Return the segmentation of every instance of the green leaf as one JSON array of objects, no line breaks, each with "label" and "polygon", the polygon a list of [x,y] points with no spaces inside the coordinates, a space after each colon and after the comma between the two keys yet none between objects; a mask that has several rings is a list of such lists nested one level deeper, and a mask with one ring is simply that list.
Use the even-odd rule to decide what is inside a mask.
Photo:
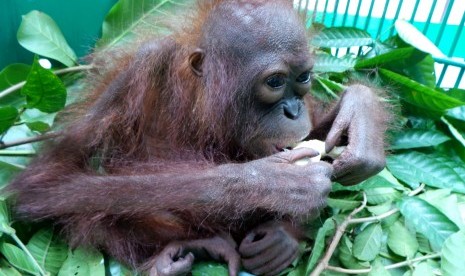
[{"label": "green leaf", "polygon": [[380,258],[378,258],[373,262],[371,270],[367,275],[368,276],[391,276],[391,275],[385,268]]},{"label": "green leaf", "polygon": [[24,274],[22,274],[7,262],[4,259],[0,261],[0,276],[21,276]]},{"label": "green leaf", "polygon": [[436,269],[428,263],[430,262],[425,261],[414,266],[414,271],[412,272],[412,276],[435,276],[434,270]]},{"label": "green leaf", "polygon": [[385,64],[389,63],[393,63],[404,60],[408,59],[418,52],[415,48],[410,47],[406,48],[402,48],[396,49],[380,55],[376,56],[372,58],[364,59],[360,59],[356,62],[355,69],[369,68],[374,67],[379,67]]},{"label": "green leaf", "polygon": [[446,124],[449,129],[449,130],[455,139],[459,142],[465,147],[465,139],[463,135],[457,130],[453,124],[448,121],[444,116],[443,118],[442,116],[441,121]]},{"label": "green leaf", "polygon": [[53,275],[56,275],[65,261],[67,255],[68,249],[67,245],[55,236],[52,229],[48,228],[44,228],[35,233],[29,241],[27,247],[33,256],[37,261],[42,268],[49,272]]},{"label": "green leaf", "polygon": [[21,249],[16,246],[12,244],[4,242],[6,243],[0,243],[0,252],[3,254],[10,264],[23,271],[34,275],[38,275],[38,272],[28,257]]},{"label": "green leaf", "polygon": [[389,228],[388,237],[387,243],[390,249],[396,254],[400,256],[406,257],[410,259],[413,258],[417,251],[418,251],[419,245],[414,234],[409,231],[401,222],[397,221]]},{"label": "green leaf", "polygon": [[33,131],[37,131],[42,133],[47,131],[50,130],[56,116],[56,113],[45,113],[40,111],[36,109],[26,109],[26,110],[21,116],[22,121],[24,121],[28,127],[30,129]]},{"label": "green leaf", "polygon": [[406,190],[397,180],[387,169],[383,169],[381,172],[356,185],[350,186],[344,186],[338,183],[334,183],[332,187],[332,191],[358,191],[377,188],[388,187],[393,188],[399,190]]},{"label": "green leaf", "polygon": [[326,28],[322,30],[314,36],[312,38],[310,41],[311,44],[318,47],[329,48],[334,47],[338,48],[345,47],[362,46],[371,45],[373,42],[373,40],[368,32],[360,29],[349,27],[333,27],[331,28]]},{"label": "green leaf", "polygon": [[195,263],[192,268],[192,275],[195,276],[228,276],[228,269],[222,264],[211,262],[201,262],[199,263]]},{"label": "green leaf", "polygon": [[97,251],[93,249],[85,249],[81,247],[76,249],[73,251],[69,251],[68,256],[63,265],[59,271],[58,276],[78,275],[85,276],[105,276],[105,269],[103,256]]},{"label": "green leaf", "polygon": [[430,242],[433,249],[437,251],[440,250],[445,240],[451,235],[460,229],[449,219],[436,208],[420,198],[412,197],[406,197],[399,202],[399,208],[405,219],[415,227],[416,231],[427,237]]},{"label": "green leaf", "polygon": [[65,86],[60,79],[49,70],[41,67],[36,58],[34,61],[31,71],[24,86],[21,91],[23,95],[26,95],[27,99],[27,108],[36,108],[43,112],[52,113],[61,110],[65,105],[67,95]]},{"label": "green leaf", "polygon": [[[15,64],[11,64],[4,68],[0,73],[0,92],[3,90],[8,88],[23,81],[25,81],[29,73],[31,66],[24,64],[17,63]],[[25,103],[25,97],[20,94],[18,90],[5,96],[1,97],[1,105],[11,105],[18,108]]]},{"label": "green leaf", "polygon": [[4,107],[0,107],[0,134],[2,134],[8,130],[15,122],[18,117],[19,114],[17,109],[11,106],[2,106]]},{"label": "green leaf", "polygon": [[22,21],[17,34],[18,41],[23,47],[32,52],[37,54],[57,60],[67,66],[72,66],[77,64],[77,58],[75,53],[69,46],[59,28],[52,18],[42,12],[36,11],[32,11],[22,17]]},{"label": "green leaf", "polygon": [[411,129],[407,130],[403,130],[399,132],[395,133],[391,144],[389,148],[392,149],[405,149],[425,147],[435,146],[450,140],[451,138],[446,135],[440,131],[436,130],[416,129]]},{"label": "green leaf", "polygon": [[170,10],[183,3],[183,1],[177,0],[120,0],[110,10],[106,17],[102,27],[102,37],[97,44],[100,47],[104,46],[109,47],[122,44],[133,41],[135,36],[139,33],[144,31],[157,32],[167,32],[166,28],[162,28],[159,23],[165,14]]},{"label": "green leaf", "polygon": [[389,81],[394,83],[402,87],[401,91],[399,91],[399,95],[406,101],[412,104],[422,108],[426,108],[435,111],[445,111],[448,109],[463,105],[465,104],[465,103],[452,97],[446,95],[426,86],[412,80],[406,77],[391,71],[381,68],[380,67],[379,73]]},{"label": "green leaf", "polygon": [[465,106],[459,106],[461,107],[452,108],[454,109],[449,109],[446,114],[449,117],[463,121],[465,121]]},{"label": "green leaf", "polygon": [[461,213],[457,194],[453,193],[448,189],[440,189],[436,190],[429,190],[418,196],[427,202],[437,208],[460,228],[465,229],[464,221],[462,219],[462,215]]},{"label": "green leaf", "polygon": [[320,258],[323,254],[325,247],[326,243],[325,245],[326,236],[330,234],[329,233],[330,231],[335,229],[335,223],[336,223],[333,218],[327,218],[323,225],[318,231],[313,247],[310,257],[308,261],[306,269],[306,274],[304,275],[309,275],[310,273],[314,268]]},{"label": "green leaf", "polygon": [[10,218],[7,203],[5,199],[1,198],[0,199],[0,233],[7,233],[5,234],[11,235],[15,233],[15,229],[13,229],[10,225]]},{"label": "green leaf", "polygon": [[442,253],[441,264],[441,270],[443,273],[443,275],[462,275],[465,271],[464,251],[465,245],[465,231],[462,231],[452,234],[445,242],[441,252]]},{"label": "green leaf", "polygon": [[411,24],[404,20],[398,19],[395,23],[395,28],[400,38],[409,44],[421,50],[421,51],[429,53],[437,57],[446,57],[437,46]]},{"label": "green leaf", "polygon": [[356,259],[353,255],[352,251],[353,245],[349,238],[345,235],[344,235],[342,239],[338,248],[339,248],[339,260],[343,265],[345,267],[349,269],[365,269],[370,267],[370,264],[367,262],[362,262]]},{"label": "green leaf", "polygon": [[398,191],[392,188],[388,187],[380,187],[382,188],[378,188],[366,189],[365,191],[367,198],[368,203],[378,205],[378,204],[382,204],[389,201],[392,201],[401,197],[401,193]]},{"label": "green leaf", "polygon": [[325,53],[322,53],[315,55],[315,62],[313,70],[315,72],[344,72],[353,69],[355,64],[355,59],[349,56],[339,58]]},{"label": "green leaf", "polygon": [[381,244],[383,233],[381,226],[377,222],[369,225],[364,229],[357,235],[354,241],[353,248],[353,255],[358,259],[364,261],[373,261],[380,252],[381,248]]},{"label": "green leaf", "polygon": [[329,207],[338,209],[343,210],[352,210],[356,208],[361,205],[360,201],[346,199],[332,198],[328,198],[327,201]]},{"label": "green leaf", "polygon": [[465,164],[461,162],[457,162],[446,157],[434,155],[428,155],[423,153],[411,151],[411,152],[387,156],[387,166],[392,173],[399,179],[405,182],[414,188],[420,183],[424,183],[430,186],[440,188],[446,188],[456,192],[465,193]]}]

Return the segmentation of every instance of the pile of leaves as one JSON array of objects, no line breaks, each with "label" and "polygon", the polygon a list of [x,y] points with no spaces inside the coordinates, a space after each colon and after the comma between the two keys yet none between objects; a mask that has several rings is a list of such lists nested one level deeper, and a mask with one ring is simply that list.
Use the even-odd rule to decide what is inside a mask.
[{"label": "pile of leaves", "polygon": [[[319,219],[307,225],[308,243],[302,244],[303,254],[284,274],[292,275],[351,274],[392,275],[461,275],[465,270],[465,115],[465,91],[458,89],[437,88],[433,55],[441,52],[408,23],[399,21],[395,27],[398,34],[382,42],[374,39],[366,31],[345,27],[327,28],[314,24],[312,28],[319,29],[309,42],[315,46],[316,58],[314,84],[311,94],[324,101],[336,100],[346,85],[358,80],[368,81],[380,87],[389,87],[385,100],[397,107],[395,123],[397,127],[392,131],[386,170],[356,186],[346,187],[335,183],[326,208]],[[24,16],[17,37],[20,45],[37,55],[31,65],[13,63],[0,71],[0,185],[5,186],[14,175],[26,167],[41,141],[56,135],[54,125],[55,115],[79,96],[79,80],[82,76],[81,72],[91,69],[93,64],[81,64],[52,19],[41,12],[33,11]],[[10,216],[8,197],[0,199],[0,275],[132,275],[136,274],[98,251],[86,248],[71,249],[59,238],[50,225],[32,225],[15,222]],[[183,1],[160,1],[120,0],[109,12],[103,25],[102,37],[97,43],[97,49],[108,49],[128,42],[146,27],[147,22],[154,22],[150,27],[156,26],[159,15],[175,10]],[[224,265],[212,263],[200,263],[195,266],[194,275],[228,275]],[[39,62],[42,57],[58,62],[57,70],[43,68]],[[161,27],[157,32],[165,32]]]}]

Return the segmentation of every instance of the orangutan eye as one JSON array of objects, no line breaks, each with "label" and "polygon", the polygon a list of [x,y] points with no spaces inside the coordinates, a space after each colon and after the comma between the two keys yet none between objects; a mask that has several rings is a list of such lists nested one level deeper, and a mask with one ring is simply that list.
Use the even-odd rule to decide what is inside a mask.
[{"label": "orangutan eye", "polygon": [[309,82],[310,80],[311,75],[310,71],[305,71],[305,72],[298,76],[296,80],[297,82],[302,83],[304,84]]},{"label": "orangutan eye", "polygon": [[278,74],[276,74],[271,76],[266,79],[266,84],[270,87],[274,89],[280,88],[284,86],[286,82],[286,79],[284,75]]}]

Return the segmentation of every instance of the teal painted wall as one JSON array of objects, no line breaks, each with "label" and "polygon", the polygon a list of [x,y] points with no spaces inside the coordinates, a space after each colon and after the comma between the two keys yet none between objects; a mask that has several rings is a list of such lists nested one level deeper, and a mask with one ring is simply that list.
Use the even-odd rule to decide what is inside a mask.
[{"label": "teal painted wall", "polygon": [[30,64],[33,58],[32,54],[19,45],[16,38],[16,33],[21,21],[21,16],[33,10],[38,10],[47,14],[53,18],[60,28],[69,44],[79,57],[86,55],[100,35],[101,31],[101,25],[107,13],[117,0],[77,0],[73,1],[67,0],[0,0],[0,70],[7,65],[14,62],[20,62]]}]

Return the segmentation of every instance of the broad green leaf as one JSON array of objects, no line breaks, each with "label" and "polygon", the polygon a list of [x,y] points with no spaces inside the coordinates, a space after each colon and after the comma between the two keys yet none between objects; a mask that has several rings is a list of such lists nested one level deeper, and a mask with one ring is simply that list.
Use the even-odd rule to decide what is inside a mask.
[{"label": "broad green leaf", "polygon": [[405,149],[425,147],[435,146],[450,140],[451,138],[446,135],[442,132],[437,130],[415,129],[410,129],[408,130],[403,130],[399,132],[395,133],[389,148],[392,149]]},{"label": "broad green leaf", "polygon": [[356,237],[354,241],[353,248],[353,255],[358,259],[364,261],[373,261],[380,252],[383,233],[381,226],[377,222],[369,225],[359,233]]},{"label": "broad green leaf", "polygon": [[339,255],[338,253],[339,260],[343,265],[345,267],[351,269],[365,269],[370,267],[370,266],[369,262],[362,262],[356,259],[353,255],[352,251],[353,245],[349,238],[345,235],[344,235],[342,239],[338,248],[339,248]]},{"label": "broad green leaf", "polygon": [[355,64],[356,59],[348,56],[339,58],[325,53],[315,55],[315,62],[313,70],[315,72],[344,72],[353,69]]},{"label": "broad green leaf", "polygon": [[334,218],[327,218],[323,225],[318,231],[313,247],[310,257],[308,261],[306,269],[306,274],[304,275],[309,275],[323,254],[325,248],[326,242],[325,244],[326,237],[330,232],[331,231],[335,229],[335,224],[336,222],[332,219]]},{"label": "broad green leaf", "polygon": [[18,117],[19,114],[17,109],[11,106],[0,106],[0,134],[2,134],[10,128],[15,122]]},{"label": "broad green leaf", "polygon": [[398,191],[392,188],[388,187],[379,187],[381,188],[376,188],[366,189],[365,191],[365,195],[366,193],[368,203],[373,204],[381,204],[390,201],[392,201],[401,197],[401,193]]},{"label": "broad green leaf", "polygon": [[36,268],[28,257],[20,248],[12,244],[4,242],[6,243],[0,243],[0,251],[5,257],[8,261],[11,264],[15,267],[20,270],[34,275],[38,275],[38,272]]},{"label": "broad green leaf", "polygon": [[404,20],[398,19],[395,23],[395,28],[400,38],[401,38],[406,42],[411,45],[421,50],[421,51],[429,53],[437,57],[446,57],[436,45],[432,42],[423,34],[411,24]]},{"label": "broad green leaf", "polygon": [[23,16],[21,24],[18,30],[17,37],[18,41],[23,47],[32,52],[40,55],[54,59],[69,67],[77,64],[77,58],[75,53],[69,46],[59,28],[52,18],[42,12],[36,11],[32,11]]},{"label": "broad green leaf", "polygon": [[10,225],[10,218],[7,203],[5,199],[4,198],[0,198],[0,236],[1,234],[1,233],[5,233],[9,235],[11,235],[15,233],[15,229],[13,229]]},{"label": "broad green leaf", "polygon": [[372,264],[371,271],[366,275],[369,276],[391,276],[391,275],[385,268],[380,258],[377,258]]},{"label": "broad green leaf", "polygon": [[[0,96],[4,89],[6,89],[14,85],[26,80],[27,77],[32,66],[24,64],[16,63],[15,64],[11,64],[4,68],[0,73]],[[7,95],[0,98],[0,103],[3,105],[11,105],[18,108],[25,103],[25,97],[21,95],[21,94],[18,90]]]},{"label": "broad green leaf", "polygon": [[381,172],[356,185],[350,186],[344,186],[338,183],[334,183],[332,187],[332,191],[358,191],[377,188],[388,187],[393,188],[399,190],[406,190],[397,180],[387,169],[383,169]]},{"label": "broad green leaf", "polygon": [[4,187],[8,184],[12,177],[23,169],[23,167],[21,167],[16,164],[11,164],[0,160],[0,189]]},{"label": "broad green leaf", "polygon": [[444,246],[441,251],[442,255],[441,262],[441,270],[443,273],[443,275],[449,276],[458,275],[462,275],[465,271],[464,251],[465,245],[465,231],[463,230],[453,234],[445,240]]},{"label": "broad green leaf", "polygon": [[441,121],[446,124],[449,129],[449,130],[455,139],[459,142],[465,147],[465,137],[460,133],[458,129],[456,129],[454,125],[448,121],[444,116],[443,118],[442,116]]},{"label": "broad green leaf", "polygon": [[192,268],[192,275],[195,276],[228,276],[228,270],[224,264],[221,264],[213,262],[202,262],[198,263],[195,263]]},{"label": "broad green leaf", "polygon": [[105,276],[105,269],[103,256],[98,251],[91,249],[78,248],[68,252],[68,256],[63,265],[59,271],[58,275],[61,276],[75,275],[88,276]]},{"label": "broad green leaf", "polygon": [[414,81],[409,78],[388,70],[381,68],[380,67],[379,72],[383,77],[388,78],[388,82],[393,82],[403,88],[398,92],[401,97],[406,101],[412,104],[417,106],[435,111],[445,111],[448,109],[463,105],[465,104],[465,103],[459,100],[437,91],[431,88]]},{"label": "broad green leaf", "polygon": [[430,186],[440,188],[446,188],[456,192],[465,193],[465,164],[461,162],[457,162],[442,156],[432,155],[428,155],[423,153],[411,151],[411,152],[387,156],[387,165],[390,171],[399,179],[405,182],[415,188],[420,182]]},{"label": "broad green leaf", "polygon": [[21,91],[23,95],[26,95],[27,99],[27,108],[36,108],[43,112],[52,113],[61,110],[65,104],[67,95],[65,86],[59,78],[49,70],[41,67],[36,58],[34,61],[31,71],[24,86]]},{"label": "broad green leaf", "polygon": [[435,88],[436,84],[436,77],[434,65],[436,63],[431,55],[426,55],[422,60],[416,61],[411,59],[405,60],[405,63],[397,64],[389,64],[389,69],[396,72],[409,77],[413,80],[426,86],[431,88]]},{"label": "broad green leaf", "polygon": [[2,259],[0,262],[0,276],[23,276],[23,274],[17,270],[7,262],[5,261],[7,260]]},{"label": "broad green leaf", "polygon": [[68,248],[66,244],[57,238],[54,234],[52,229],[48,228],[44,228],[35,233],[29,241],[27,247],[42,268],[49,272],[53,275],[57,274],[64,262],[67,256]]},{"label": "broad green leaf", "polygon": [[416,234],[416,238],[419,245],[419,250],[420,252],[428,254],[433,252],[431,245],[428,239],[425,235],[422,234],[417,232]]},{"label": "broad green leaf", "polygon": [[121,0],[114,5],[109,12],[106,17],[102,27],[102,37],[97,44],[100,47],[104,46],[109,47],[126,43],[127,42],[134,41],[134,37],[140,32],[146,31],[148,30],[152,32],[166,32],[166,28],[162,28],[162,24],[159,24],[166,13],[180,5],[185,4],[185,1],[177,0]]},{"label": "broad green leaf", "polygon": [[358,59],[355,66],[355,69],[367,68],[374,67],[378,67],[383,65],[387,63],[392,63],[404,60],[409,58],[417,52],[419,51],[414,48],[410,47],[404,48],[396,49],[380,55],[376,56],[372,58],[364,59]]},{"label": "broad green leaf", "polygon": [[393,209],[394,209],[392,201],[387,201],[387,202],[377,205],[372,206],[368,206],[366,207],[368,211],[374,215],[379,215],[387,212]]},{"label": "broad green leaf", "polygon": [[37,109],[26,109],[26,110],[21,116],[22,121],[24,121],[30,130],[34,131],[43,132],[50,130],[56,116],[56,113],[46,113],[42,112]]},{"label": "broad green leaf", "polygon": [[368,32],[358,29],[350,27],[333,27],[331,28],[326,28],[322,30],[314,36],[312,38],[310,41],[311,44],[318,47],[329,48],[333,47],[338,48],[345,47],[362,46],[371,45],[373,42],[373,40]]},{"label": "broad green leaf", "polygon": [[356,208],[361,205],[360,201],[347,199],[335,198],[328,198],[327,201],[329,207],[334,208],[342,210],[351,210]]},{"label": "broad green leaf", "polygon": [[403,216],[415,227],[416,231],[427,237],[430,242],[433,249],[436,250],[440,250],[445,240],[451,235],[460,229],[455,224],[436,208],[420,198],[412,197],[406,197],[399,202],[399,208]]},{"label": "broad green leaf", "polygon": [[414,266],[414,269],[412,273],[412,276],[435,276],[434,269],[428,262],[424,261]]},{"label": "broad green leaf", "polygon": [[437,208],[460,228],[465,230],[464,220],[463,222],[462,216],[459,205],[458,200],[457,194],[453,193],[448,189],[440,189],[436,190],[430,190],[418,196],[427,202]]},{"label": "broad green leaf", "polygon": [[387,243],[390,249],[396,254],[400,256],[406,257],[410,259],[415,255],[419,247],[415,234],[410,232],[401,222],[397,221],[389,228],[388,237]]},{"label": "broad green leaf", "polygon": [[460,106],[455,108],[449,109],[446,114],[446,116],[463,121],[465,121],[465,104],[464,106]]}]

